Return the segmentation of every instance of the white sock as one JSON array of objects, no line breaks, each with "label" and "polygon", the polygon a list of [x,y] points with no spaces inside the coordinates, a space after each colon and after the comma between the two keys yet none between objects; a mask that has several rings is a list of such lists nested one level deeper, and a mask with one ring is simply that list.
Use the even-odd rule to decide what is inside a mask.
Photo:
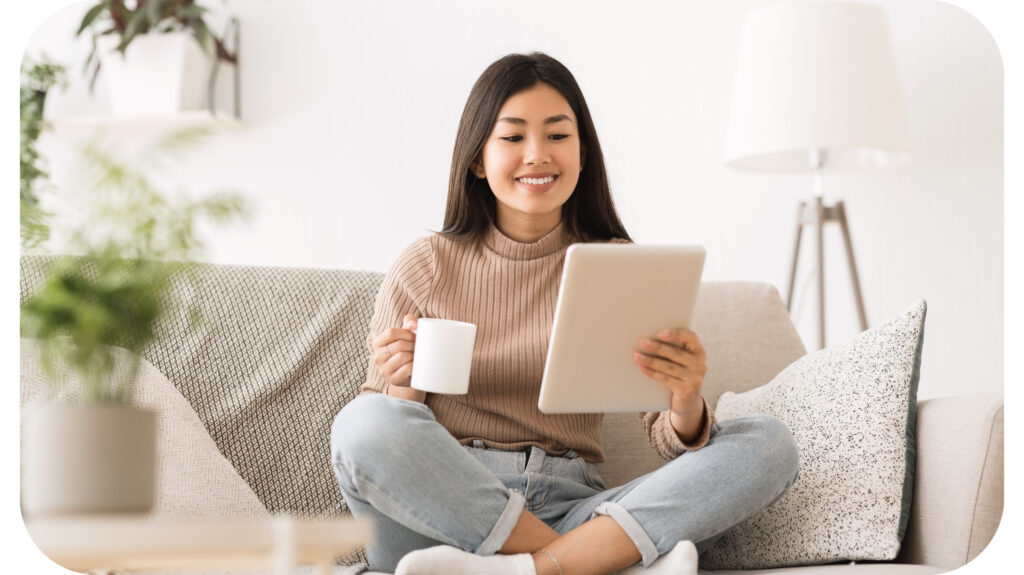
[{"label": "white sock", "polygon": [[415,551],[404,556],[397,565],[395,575],[426,575],[449,574],[480,575],[536,575],[532,556],[528,554],[479,556],[451,546],[442,545]]},{"label": "white sock", "polygon": [[668,553],[660,557],[648,567],[637,566],[628,568],[619,572],[620,575],[697,575],[698,555],[694,544],[688,540],[680,542]]}]

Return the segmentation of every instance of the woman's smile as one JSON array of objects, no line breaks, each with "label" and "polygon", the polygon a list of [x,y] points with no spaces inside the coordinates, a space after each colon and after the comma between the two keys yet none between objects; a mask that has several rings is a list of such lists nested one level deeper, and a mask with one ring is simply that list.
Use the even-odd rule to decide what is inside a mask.
[{"label": "woman's smile", "polygon": [[543,193],[548,191],[553,188],[558,176],[554,174],[529,174],[527,175],[518,177],[514,180],[530,193]]}]

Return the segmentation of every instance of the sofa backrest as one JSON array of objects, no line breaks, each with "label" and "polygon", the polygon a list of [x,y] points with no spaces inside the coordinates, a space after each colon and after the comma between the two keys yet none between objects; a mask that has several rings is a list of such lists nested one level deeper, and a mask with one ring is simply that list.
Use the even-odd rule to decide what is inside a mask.
[{"label": "sofa backrest", "polygon": [[[188,317],[167,317],[158,329],[169,336],[160,340],[144,354],[175,386],[192,405],[218,447],[270,511],[308,516],[340,515],[347,509],[331,472],[329,457],[329,428],[334,415],[357,394],[365,376],[368,359],[367,332],[382,274],[369,272],[195,264],[196,283],[179,282],[174,290],[203,317],[203,329],[186,337]],[[776,290],[766,283],[703,283],[693,324],[709,352],[709,370],[703,391],[712,405],[724,390],[743,391],[765,383],[805,351]],[[636,414],[616,414],[605,417],[604,442],[608,459],[601,472],[609,486],[620,484],[663,463],[647,443]],[[41,282],[49,257],[25,255],[21,262],[21,299],[26,299]]]}]

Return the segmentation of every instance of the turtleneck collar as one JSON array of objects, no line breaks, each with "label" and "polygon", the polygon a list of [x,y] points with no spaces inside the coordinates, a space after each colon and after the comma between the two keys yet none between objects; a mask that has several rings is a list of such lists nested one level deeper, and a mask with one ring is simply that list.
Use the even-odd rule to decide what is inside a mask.
[{"label": "turtleneck collar", "polygon": [[514,260],[526,260],[537,259],[554,253],[564,248],[572,242],[564,220],[547,234],[535,242],[529,243],[518,242],[508,237],[499,230],[496,225],[491,225],[484,238],[484,242],[487,247],[498,255]]}]

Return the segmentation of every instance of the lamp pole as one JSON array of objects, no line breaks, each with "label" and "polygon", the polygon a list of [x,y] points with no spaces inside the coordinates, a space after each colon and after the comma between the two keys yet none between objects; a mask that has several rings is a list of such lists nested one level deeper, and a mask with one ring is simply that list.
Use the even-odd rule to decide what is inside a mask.
[{"label": "lamp pole", "polygon": [[811,151],[811,160],[814,177],[814,196],[811,202],[801,202],[798,208],[796,234],[786,302],[788,311],[792,312],[792,308],[797,269],[800,253],[802,233],[805,225],[810,225],[814,227],[818,306],[818,339],[819,349],[824,349],[826,345],[824,247],[824,225],[833,221],[840,225],[856,303],[861,330],[866,330],[868,326],[865,308],[846,215],[844,203],[840,200],[833,206],[824,205],[824,166],[825,152],[816,148]]}]

